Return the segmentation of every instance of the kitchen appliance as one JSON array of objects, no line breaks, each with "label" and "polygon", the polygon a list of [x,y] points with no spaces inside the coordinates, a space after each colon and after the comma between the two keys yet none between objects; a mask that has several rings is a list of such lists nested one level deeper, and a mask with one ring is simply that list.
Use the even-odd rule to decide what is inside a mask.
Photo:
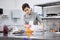
[{"label": "kitchen appliance", "polygon": [[0,9],[0,15],[4,14],[3,13],[3,9],[1,7]]}]

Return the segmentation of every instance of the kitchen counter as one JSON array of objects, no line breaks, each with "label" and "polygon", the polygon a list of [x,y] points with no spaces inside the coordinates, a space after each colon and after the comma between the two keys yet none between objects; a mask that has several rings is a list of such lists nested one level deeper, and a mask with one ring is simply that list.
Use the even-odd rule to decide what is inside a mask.
[{"label": "kitchen counter", "polygon": [[[60,33],[59,32],[55,33],[45,32],[44,35],[35,36],[31,36],[30,39],[31,40],[60,40]],[[1,32],[0,35],[0,40],[24,40],[24,38],[29,38],[26,36],[16,36],[12,34],[8,34],[7,38],[6,36],[5,38]]]}]

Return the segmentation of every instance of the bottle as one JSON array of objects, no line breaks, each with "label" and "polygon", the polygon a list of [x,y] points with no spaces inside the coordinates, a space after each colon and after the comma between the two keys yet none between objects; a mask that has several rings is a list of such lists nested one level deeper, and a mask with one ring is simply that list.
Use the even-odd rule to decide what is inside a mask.
[{"label": "bottle", "polygon": [[8,36],[8,26],[6,25],[4,25],[3,31],[3,35],[6,36]]}]

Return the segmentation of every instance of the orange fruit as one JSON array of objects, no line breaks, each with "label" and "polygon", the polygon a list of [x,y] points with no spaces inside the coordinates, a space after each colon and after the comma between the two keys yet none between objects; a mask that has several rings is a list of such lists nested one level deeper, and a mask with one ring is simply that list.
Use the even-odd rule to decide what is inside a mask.
[{"label": "orange fruit", "polygon": [[26,34],[29,38],[31,36],[33,31],[29,28],[27,28],[26,30]]}]

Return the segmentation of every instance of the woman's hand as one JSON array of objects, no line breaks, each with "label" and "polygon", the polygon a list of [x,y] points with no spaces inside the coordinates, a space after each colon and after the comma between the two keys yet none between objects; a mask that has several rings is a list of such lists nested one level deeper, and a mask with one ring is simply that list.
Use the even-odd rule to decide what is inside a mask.
[{"label": "woman's hand", "polygon": [[43,26],[43,22],[42,23],[41,21],[40,26]]},{"label": "woman's hand", "polygon": [[28,24],[24,24],[25,29],[26,28],[30,28],[32,26]]}]

